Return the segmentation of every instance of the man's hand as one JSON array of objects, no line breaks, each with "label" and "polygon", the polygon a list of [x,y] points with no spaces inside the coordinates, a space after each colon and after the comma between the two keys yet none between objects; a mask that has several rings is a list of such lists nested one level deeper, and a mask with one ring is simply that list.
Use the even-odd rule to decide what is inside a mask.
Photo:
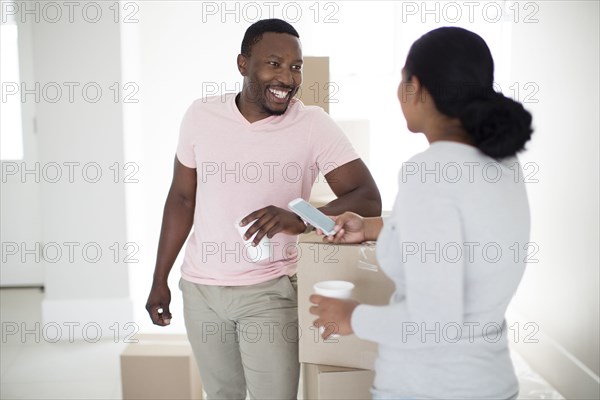
[{"label": "man's hand", "polygon": [[319,317],[312,323],[316,327],[324,327],[325,329],[322,335],[323,339],[327,339],[331,334],[348,335],[354,333],[351,324],[351,317],[354,310],[360,303],[352,300],[343,300],[331,298],[314,294],[309,297],[309,301],[315,305],[310,307],[310,313]]},{"label": "man's hand", "polygon": [[256,220],[245,233],[244,239],[247,240],[253,236],[256,231],[257,233],[253,241],[254,246],[258,245],[261,240],[265,235],[270,239],[276,234],[281,232],[292,235],[297,235],[305,232],[306,226],[302,220],[294,213],[272,205],[263,208],[255,211],[243,218],[240,225],[245,226],[251,222]]},{"label": "man's hand", "polygon": [[167,282],[168,276],[180,250],[185,242],[192,228],[196,202],[197,174],[195,168],[189,168],[184,165],[175,157],[173,179],[165,205],[152,287],[147,301],[146,308],[154,324],[161,326],[169,325],[172,317],[169,308],[171,294]]},{"label": "man's hand", "polygon": [[161,326],[166,326],[170,324],[172,316],[169,310],[169,306],[171,299],[171,294],[167,284],[166,283],[158,284],[153,283],[147,302],[146,308],[154,324]]}]

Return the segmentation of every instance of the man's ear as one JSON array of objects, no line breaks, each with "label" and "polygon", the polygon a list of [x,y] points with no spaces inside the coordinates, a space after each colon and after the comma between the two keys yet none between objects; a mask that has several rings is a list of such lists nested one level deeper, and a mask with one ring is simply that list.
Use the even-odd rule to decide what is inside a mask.
[{"label": "man's ear", "polygon": [[247,64],[248,60],[246,56],[240,53],[237,57],[237,63],[238,69],[240,73],[243,77],[247,75]]}]

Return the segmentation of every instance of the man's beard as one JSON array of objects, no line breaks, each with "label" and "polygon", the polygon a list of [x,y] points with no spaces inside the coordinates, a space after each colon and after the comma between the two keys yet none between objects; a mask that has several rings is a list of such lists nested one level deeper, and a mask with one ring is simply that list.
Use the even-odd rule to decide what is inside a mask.
[{"label": "man's beard", "polygon": [[286,109],[280,110],[274,110],[268,107],[265,100],[261,106],[262,110],[269,114],[270,115],[279,116],[284,114],[287,110],[289,106],[289,101],[288,103],[285,108]]},{"label": "man's beard", "polygon": [[274,110],[268,106],[267,95],[268,87],[262,92],[261,105],[261,109],[270,115],[278,116],[282,115],[286,112],[289,107],[290,103],[297,93],[298,89],[292,89],[291,94],[284,108],[280,110],[281,109]]}]

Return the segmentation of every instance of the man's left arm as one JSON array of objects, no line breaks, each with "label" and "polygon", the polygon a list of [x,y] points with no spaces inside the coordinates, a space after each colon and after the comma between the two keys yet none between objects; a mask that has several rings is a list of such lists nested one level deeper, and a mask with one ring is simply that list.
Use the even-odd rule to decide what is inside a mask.
[{"label": "man's left arm", "polygon": [[[380,216],[382,208],[380,193],[367,167],[361,159],[355,159],[325,174],[325,178],[337,198],[319,209],[327,215],[339,215],[346,211],[352,211],[366,217]],[[257,220],[246,232],[245,239],[251,237],[257,232],[253,242],[256,246],[266,234],[271,239],[276,233],[283,232],[290,234],[300,234],[305,230],[305,226],[301,219],[291,211],[271,205],[253,212],[247,216],[240,222],[243,227],[251,221]]]},{"label": "man's left arm", "polygon": [[381,196],[374,180],[369,170],[362,160],[359,158],[340,166],[325,174],[325,178],[327,182],[337,198],[319,209],[327,215],[339,215],[346,211],[351,211],[366,217],[373,217],[381,215],[382,207]]}]

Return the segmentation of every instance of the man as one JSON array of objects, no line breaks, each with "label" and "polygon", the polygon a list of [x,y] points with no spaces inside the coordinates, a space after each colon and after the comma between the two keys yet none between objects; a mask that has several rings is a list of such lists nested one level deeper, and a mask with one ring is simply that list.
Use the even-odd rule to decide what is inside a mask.
[{"label": "man", "polygon": [[[237,61],[239,71],[245,80],[240,94],[196,100],[183,118],[175,162],[173,181],[165,205],[153,283],[146,307],[154,323],[163,326],[170,323],[168,274],[191,229],[195,228],[187,244],[180,283],[183,293],[186,328],[209,399],[245,399],[247,390],[254,399],[290,399],[296,397],[299,377],[296,281],[297,236],[311,228],[287,208],[288,201],[298,197],[308,198],[317,171],[323,171],[327,181],[338,198],[320,209],[332,216],[350,210],[364,215],[379,216],[381,212],[380,195],[371,175],[339,128],[321,108],[305,106],[294,97],[302,81],[302,53],[298,34],[292,26],[280,19],[260,20],[247,29]],[[269,257],[248,258],[247,238],[256,246],[263,240],[270,240]],[[237,226],[244,226],[245,239],[239,234]]]}]

